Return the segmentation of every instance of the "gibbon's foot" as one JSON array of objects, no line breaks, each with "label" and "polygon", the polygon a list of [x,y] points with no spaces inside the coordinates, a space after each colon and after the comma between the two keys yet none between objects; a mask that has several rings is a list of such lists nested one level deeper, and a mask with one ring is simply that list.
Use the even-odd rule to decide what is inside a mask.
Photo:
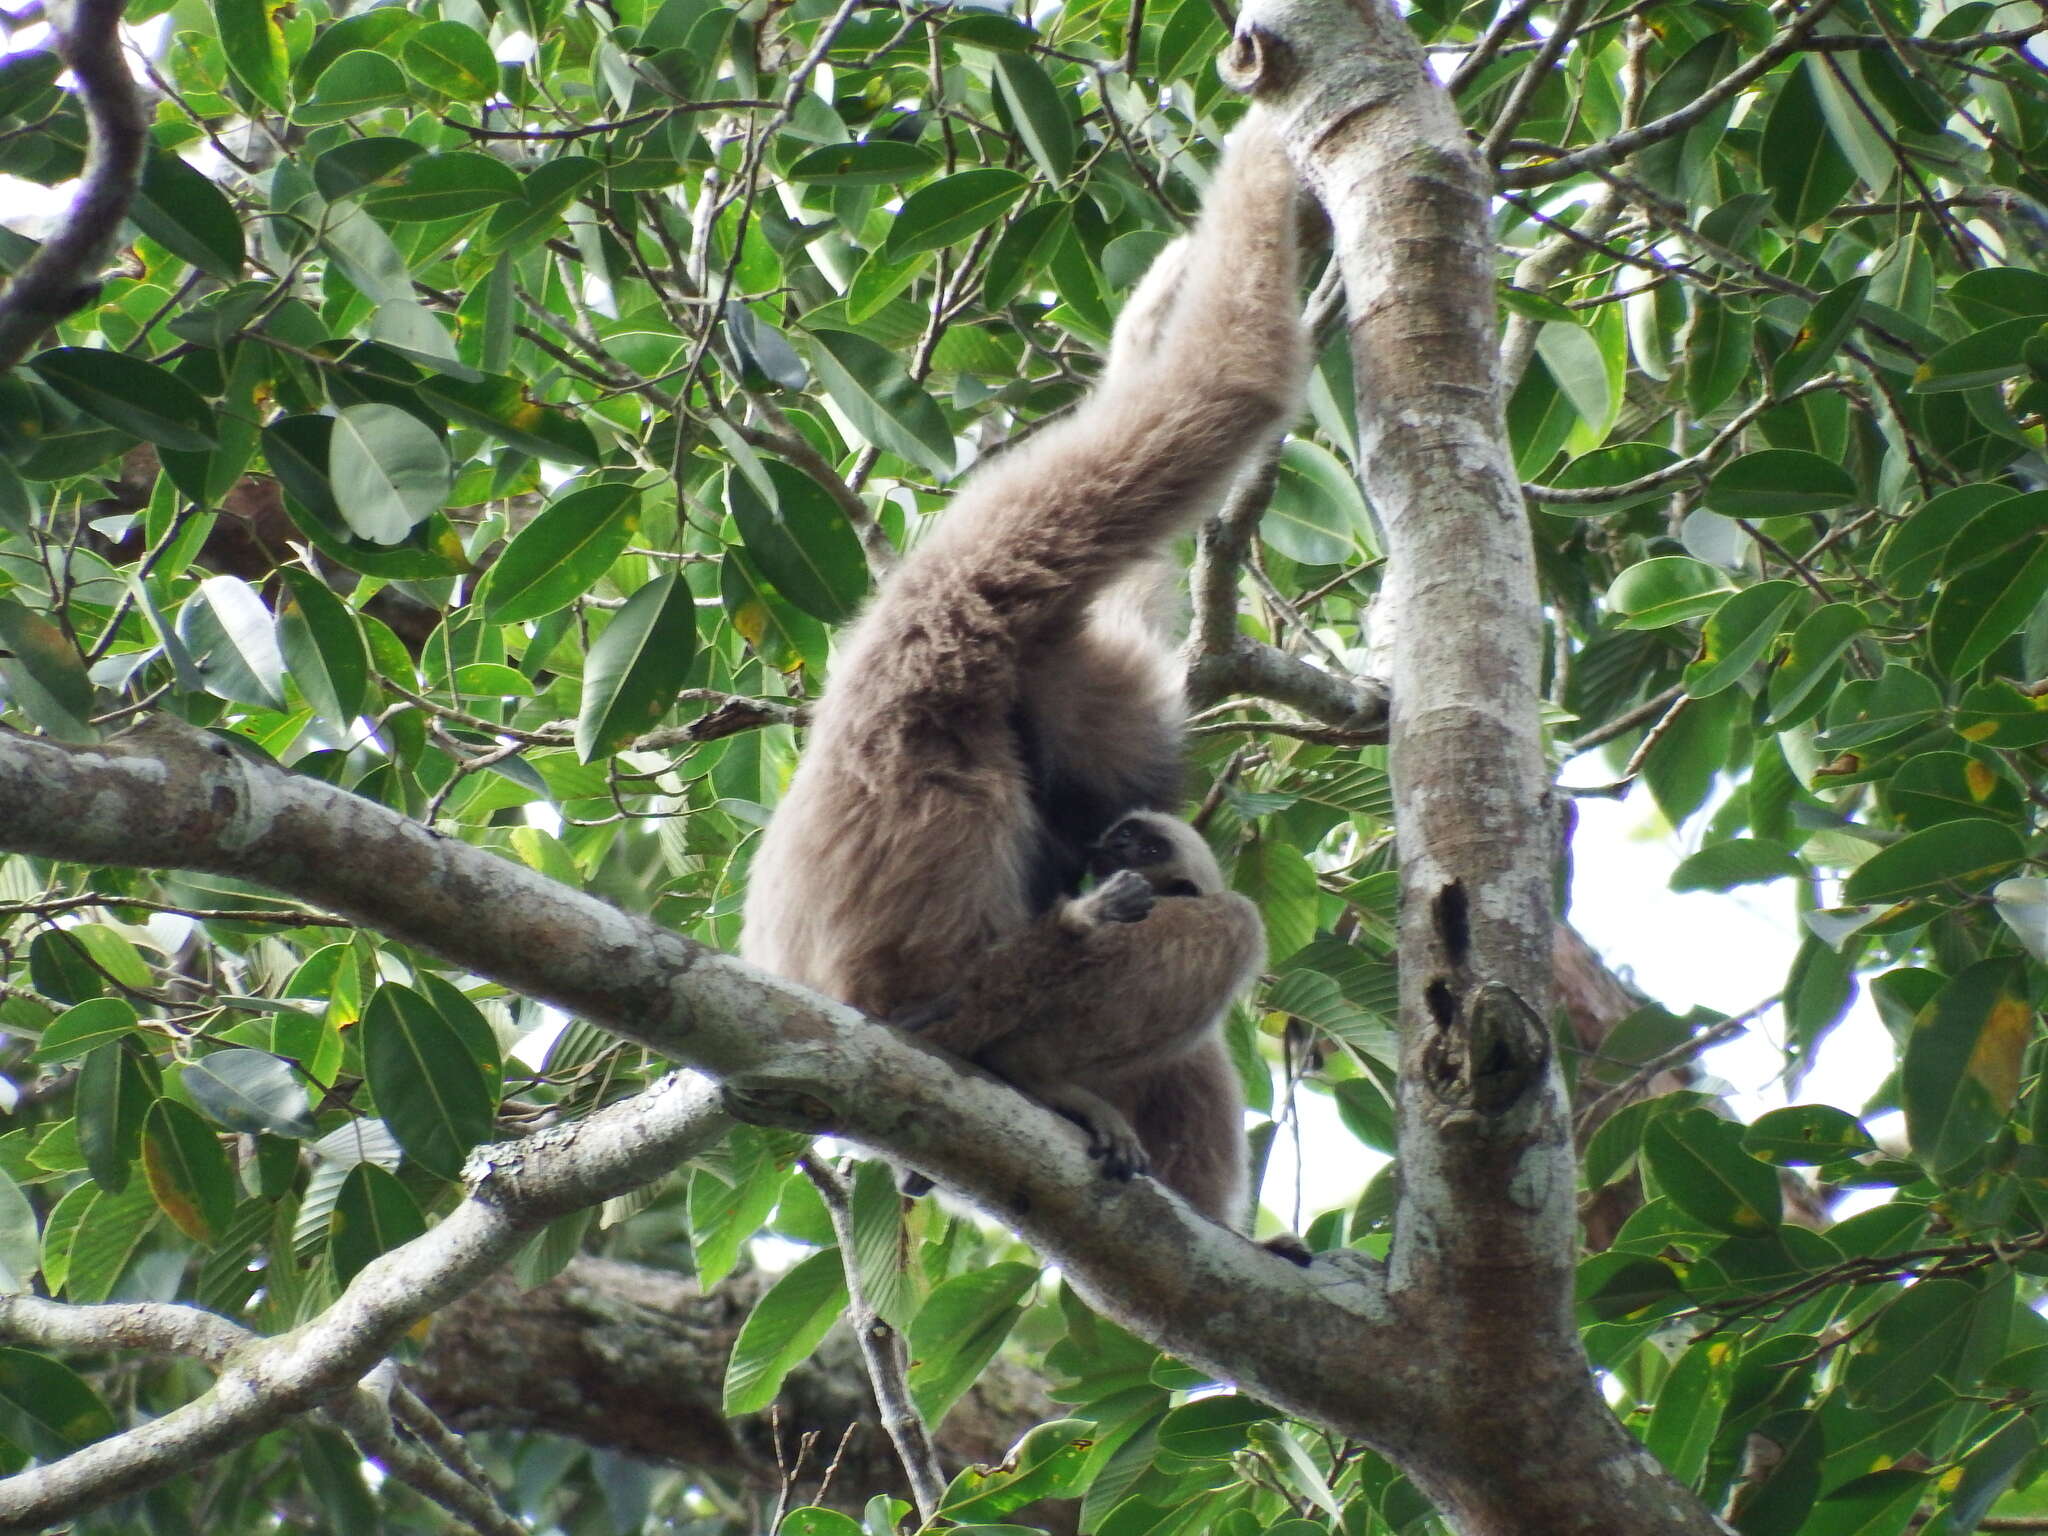
[{"label": "gibbon's foot", "polygon": [[1152,912],[1156,899],[1155,891],[1146,877],[1135,870],[1122,869],[1102,883],[1084,900],[1092,916],[1102,922],[1126,924],[1142,921]]},{"label": "gibbon's foot", "polygon": [[1150,1171],[1150,1160],[1138,1138],[1127,1124],[1105,1126],[1082,1121],[1082,1128],[1088,1135],[1090,1156],[1098,1162],[1105,1177],[1118,1182],[1124,1182]]},{"label": "gibbon's foot", "polygon": [[1133,1127],[1122,1113],[1088,1089],[1072,1082],[1033,1084],[1030,1090],[1040,1101],[1076,1123],[1086,1133],[1089,1156],[1100,1164],[1104,1176],[1121,1182],[1150,1171],[1150,1160]]},{"label": "gibbon's foot", "polygon": [[1261,1241],[1259,1246],[1299,1267],[1308,1268],[1313,1261],[1314,1255],[1298,1237],[1290,1232]]},{"label": "gibbon's foot", "polygon": [[913,1005],[891,1016],[885,1021],[890,1027],[909,1033],[918,1033],[952,1016],[958,1009],[957,998],[945,995],[920,1004]]}]

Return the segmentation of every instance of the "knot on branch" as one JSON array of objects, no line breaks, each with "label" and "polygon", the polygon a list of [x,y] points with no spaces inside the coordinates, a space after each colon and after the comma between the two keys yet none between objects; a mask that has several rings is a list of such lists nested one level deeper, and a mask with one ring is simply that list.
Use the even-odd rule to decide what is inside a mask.
[{"label": "knot on branch", "polygon": [[829,1134],[839,1129],[839,1115],[833,1106],[812,1092],[780,1082],[758,1079],[735,1078],[727,1080],[719,1089],[724,1110],[735,1119],[745,1123],[815,1134]]},{"label": "knot on branch", "polygon": [[1435,1097],[1450,1109],[1472,1111],[1493,1120],[1515,1108],[1543,1078],[1552,1044],[1545,1024],[1511,987],[1491,980],[1472,988],[1460,1002],[1441,979],[1431,983],[1425,993],[1437,1031],[1425,1048],[1426,1084]]}]

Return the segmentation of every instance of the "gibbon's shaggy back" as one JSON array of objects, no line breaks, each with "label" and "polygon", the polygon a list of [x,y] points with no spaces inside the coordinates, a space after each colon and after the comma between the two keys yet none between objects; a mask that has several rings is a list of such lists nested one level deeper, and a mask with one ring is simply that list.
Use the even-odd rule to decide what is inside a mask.
[{"label": "gibbon's shaggy back", "polygon": [[771,970],[882,1018],[951,990],[993,944],[1019,931],[1081,877],[1084,850],[1126,810],[1175,807],[1183,792],[1177,672],[1159,637],[1130,621],[1132,593],[1169,540],[1214,507],[1251,455],[1294,411],[1305,352],[1296,313],[1295,177],[1271,128],[1255,109],[1221,161],[1196,230],[1164,251],[1124,309],[1099,383],[1071,414],[976,468],[940,521],[887,580],[844,642],[800,765],[753,861],[741,954]]}]

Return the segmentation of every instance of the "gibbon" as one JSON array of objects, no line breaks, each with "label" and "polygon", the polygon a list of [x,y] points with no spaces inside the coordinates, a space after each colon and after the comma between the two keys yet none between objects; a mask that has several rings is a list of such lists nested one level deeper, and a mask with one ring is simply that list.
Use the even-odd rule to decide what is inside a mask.
[{"label": "gibbon", "polygon": [[[1214,861],[1191,827],[1159,813],[1179,804],[1183,779],[1179,672],[1161,636],[1141,618],[1164,545],[1214,507],[1249,459],[1294,412],[1305,360],[1296,289],[1296,178],[1272,127],[1255,108],[1222,158],[1196,229],[1161,253],[1119,318],[1101,379],[1073,413],[981,465],[845,637],[801,762],[754,858],[740,952],[747,959],[880,1018],[921,1022],[920,1039],[976,1058],[1082,1122],[1109,1172],[1130,1173],[1144,1162],[1212,1219],[1241,1228],[1246,1157],[1237,1082],[1215,1026],[1262,960],[1256,913],[1224,889]],[[1105,869],[1138,868],[1148,890],[1118,879],[1075,897],[1092,853]],[[1016,1022],[1003,1034],[998,1000]]]},{"label": "gibbon", "polygon": [[1061,899],[1050,912],[984,956],[954,992],[891,1021],[978,1063],[1081,1125],[1104,1172],[1115,1178],[1151,1172],[1215,1220],[1241,1225],[1247,1193],[1241,1084],[1220,1032],[1224,1012],[1264,966],[1263,921],[1252,902],[1226,889],[1214,856],[1193,826],[1172,816],[1143,811],[1124,816],[1102,839],[1089,863],[1101,882],[1087,895]]}]

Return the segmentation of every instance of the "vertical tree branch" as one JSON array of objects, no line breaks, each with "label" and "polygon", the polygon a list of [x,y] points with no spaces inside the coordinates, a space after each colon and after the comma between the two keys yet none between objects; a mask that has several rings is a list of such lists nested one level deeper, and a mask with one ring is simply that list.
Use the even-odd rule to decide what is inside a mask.
[{"label": "vertical tree branch", "polygon": [[907,1363],[900,1335],[876,1311],[866,1295],[860,1271],[848,1190],[833,1171],[814,1155],[803,1158],[800,1165],[826,1206],[839,1247],[848,1287],[850,1321],[862,1354],[880,1418],[909,1480],[921,1521],[930,1523],[943,1500],[946,1484],[929,1430],[910,1395],[906,1378]]},{"label": "vertical tree branch", "polygon": [[1622,1529],[1710,1533],[1718,1525],[1616,1422],[1595,1388],[1574,1327],[1575,1176],[1564,1088],[1547,1022],[1552,1006],[1550,877],[1559,833],[1540,746],[1541,613],[1532,546],[1504,424],[1490,207],[1495,183],[1402,19],[1382,0],[1253,0],[1244,10],[1228,69],[1284,118],[1291,151],[1329,215],[1348,297],[1364,488],[1385,529],[1389,565],[1376,617],[1392,631],[1390,758],[1402,884],[1399,1142],[1402,1189],[1389,1265],[1389,1301],[1425,1357],[1462,1363],[1439,1382],[1401,1465],[1461,1533]]},{"label": "vertical tree branch", "polygon": [[61,0],[50,7],[59,52],[75,78],[90,130],[89,150],[79,186],[62,222],[0,298],[0,373],[13,368],[57,322],[91,302],[98,292],[97,274],[110,258],[140,182],[148,141],[146,112],[123,57],[119,29],[123,0]]}]

